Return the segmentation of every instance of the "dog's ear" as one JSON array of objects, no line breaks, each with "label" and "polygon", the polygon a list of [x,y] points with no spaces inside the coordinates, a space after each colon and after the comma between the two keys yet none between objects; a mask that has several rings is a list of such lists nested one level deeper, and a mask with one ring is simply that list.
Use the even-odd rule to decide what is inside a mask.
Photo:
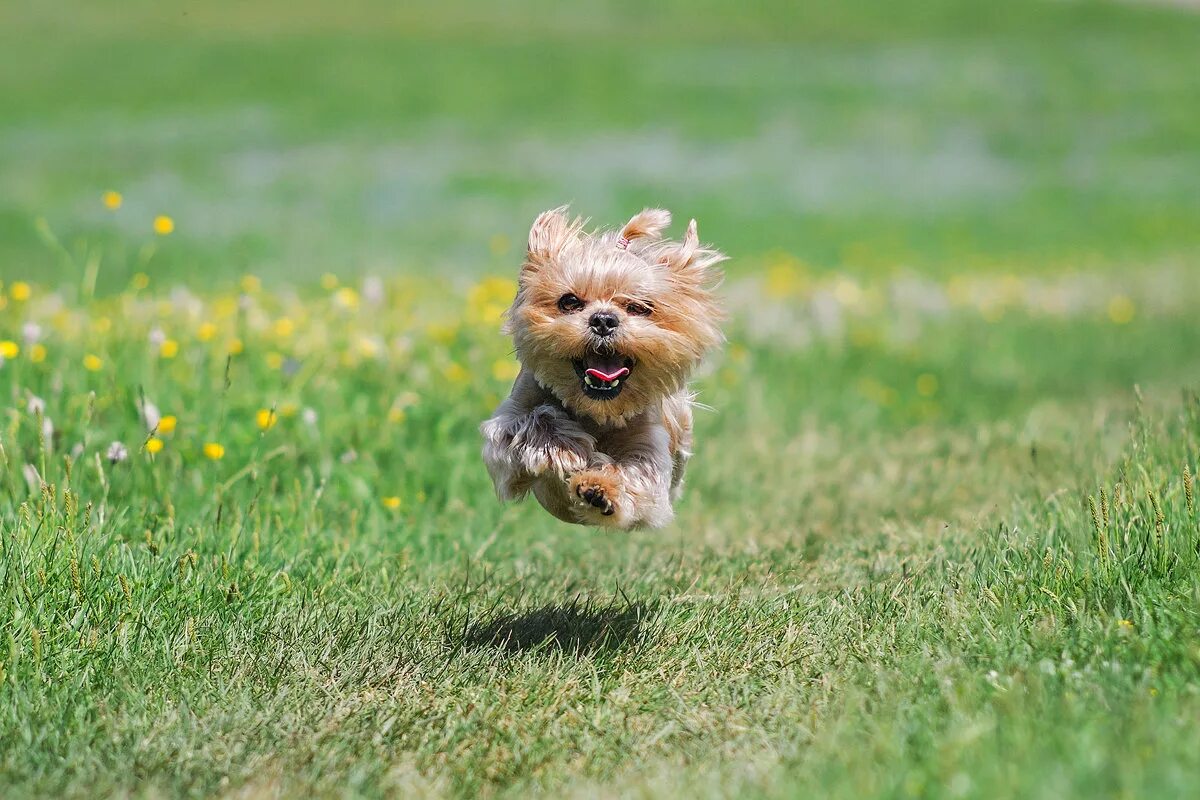
[{"label": "dog's ear", "polygon": [[699,240],[696,219],[691,219],[681,243],[668,243],[659,254],[659,263],[666,266],[676,278],[699,287],[704,287],[720,280],[715,266],[727,258],[718,251],[702,247]]},{"label": "dog's ear", "polygon": [[521,280],[549,265],[571,241],[576,238],[584,223],[579,219],[572,220],[568,215],[568,206],[564,205],[541,213],[535,220],[530,230],[526,259],[521,271]]},{"label": "dog's ear", "polygon": [[540,258],[553,256],[560,249],[570,232],[571,224],[567,214],[568,206],[561,206],[543,212],[536,218],[530,230],[528,242],[528,254]]},{"label": "dog's ear", "polygon": [[646,208],[631,218],[622,228],[618,234],[618,247],[626,249],[633,240],[641,239],[658,240],[662,236],[662,231],[671,224],[671,213],[664,209]]}]

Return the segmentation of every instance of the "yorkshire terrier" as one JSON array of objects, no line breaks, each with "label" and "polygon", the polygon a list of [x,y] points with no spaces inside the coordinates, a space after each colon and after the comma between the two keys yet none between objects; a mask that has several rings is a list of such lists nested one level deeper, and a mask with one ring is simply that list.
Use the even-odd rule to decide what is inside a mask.
[{"label": "yorkshire terrier", "polygon": [[681,242],[661,238],[672,217],[665,209],[645,209],[617,231],[584,232],[585,220],[568,218],[566,206],[542,213],[533,223],[515,297],[503,330],[512,336],[521,367],[510,395],[480,428],[485,440],[483,458],[501,500],[520,499],[531,491],[545,509],[565,522],[625,529],[663,526],[671,520],[693,444],[692,419],[693,396],[686,383],[707,350],[719,342],[721,313],[713,292],[719,275],[715,268],[725,258],[720,252],[700,246],[695,219],[691,221]]}]

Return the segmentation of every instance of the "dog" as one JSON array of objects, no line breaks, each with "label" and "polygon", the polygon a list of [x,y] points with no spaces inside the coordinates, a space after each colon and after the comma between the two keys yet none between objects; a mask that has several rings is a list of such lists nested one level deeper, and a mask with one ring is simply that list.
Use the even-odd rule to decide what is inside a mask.
[{"label": "dog", "polygon": [[484,461],[501,500],[517,500],[531,492],[546,510],[565,522],[625,530],[664,527],[673,517],[673,503],[681,494],[685,468],[693,449],[692,395],[686,383],[706,352],[721,341],[722,311],[715,295],[723,253],[700,245],[695,219],[691,221],[681,242],[662,238],[672,218],[666,209],[644,209],[618,230],[585,232],[585,220],[570,217],[566,206],[543,212],[532,225],[515,299],[507,313],[504,332],[512,337],[521,367],[510,395],[481,426]]}]

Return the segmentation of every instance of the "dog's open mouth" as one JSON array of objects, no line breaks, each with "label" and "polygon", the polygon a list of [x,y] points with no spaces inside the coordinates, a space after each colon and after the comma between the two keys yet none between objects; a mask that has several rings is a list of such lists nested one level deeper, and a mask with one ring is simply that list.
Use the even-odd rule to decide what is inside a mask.
[{"label": "dog's open mouth", "polygon": [[603,400],[613,399],[620,394],[631,374],[634,364],[633,360],[618,353],[605,354],[590,352],[583,358],[572,361],[580,378],[584,394],[592,399]]}]

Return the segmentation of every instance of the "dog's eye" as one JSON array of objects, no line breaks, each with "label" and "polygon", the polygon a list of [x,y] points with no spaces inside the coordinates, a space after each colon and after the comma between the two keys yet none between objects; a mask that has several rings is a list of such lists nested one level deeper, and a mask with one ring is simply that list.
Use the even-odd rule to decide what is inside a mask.
[{"label": "dog's eye", "polygon": [[626,310],[630,315],[639,316],[647,316],[651,314],[653,308],[648,305],[636,302],[631,302],[626,306]]},{"label": "dog's eye", "polygon": [[585,304],[582,300],[572,293],[566,293],[558,301],[557,305],[560,311],[564,313],[571,313],[581,310]]}]

